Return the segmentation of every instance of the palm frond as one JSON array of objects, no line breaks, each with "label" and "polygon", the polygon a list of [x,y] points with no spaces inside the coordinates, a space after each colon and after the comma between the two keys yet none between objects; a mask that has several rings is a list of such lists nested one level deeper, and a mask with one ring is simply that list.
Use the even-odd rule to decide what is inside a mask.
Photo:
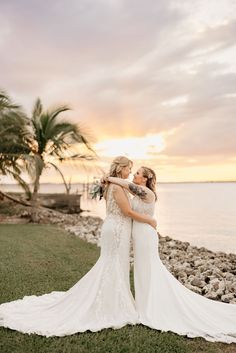
[{"label": "palm frond", "polygon": [[50,115],[50,120],[53,120],[57,118],[59,114],[61,114],[63,112],[71,110],[70,107],[65,105],[66,106],[61,106],[53,110],[48,112],[49,117]]},{"label": "palm frond", "polygon": [[60,162],[69,161],[78,161],[83,160],[90,161],[95,159],[95,157],[91,155],[83,154],[77,154],[73,155],[64,157],[60,157],[59,160]]},{"label": "palm frond", "polygon": [[26,195],[29,199],[31,199],[32,193],[29,186],[21,177],[19,173],[14,171],[15,170],[6,169],[6,172],[14,178],[23,189],[25,191]]},{"label": "palm frond", "polygon": [[36,120],[41,115],[43,110],[43,106],[41,102],[40,98],[37,98],[33,108],[33,111],[32,116],[33,120]]},{"label": "palm frond", "polygon": [[0,91],[0,111],[4,110],[5,109],[19,109],[20,107],[20,106],[13,103],[10,97],[6,92],[2,91]]}]

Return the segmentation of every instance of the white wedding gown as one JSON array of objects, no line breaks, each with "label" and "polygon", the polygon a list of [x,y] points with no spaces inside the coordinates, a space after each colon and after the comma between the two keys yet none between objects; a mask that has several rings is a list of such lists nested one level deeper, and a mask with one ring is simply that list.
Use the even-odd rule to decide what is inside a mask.
[{"label": "white wedding gown", "polygon": [[113,185],[110,185],[108,190],[107,199],[107,215],[102,226],[101,233],[101,253],[98,260],[88,273],[66,292],[53,291],[51,293],[38,296],[33,295],[26,296],[22,299],[0,304],[0,325],[9,328],[28,334],[34,333],[48,337],[53,336],[64,336],[88,330],[93,331],[98,331],[105,328],[120,328],[128,324],[137,324],[138,318],[133,297],[130,290],[129,277],[129,271],[130,267],[129,258],[129,254],[131,231],[131,219],[124,216],[113,198]]},{"label": "white wedding gown", "polygon": [[[190,290],[180,283],[166,268],[159,257],[158,250],[158,237],[156,232],[150,225],[134,221],[132,233],[134,245],[134,269],[135,297],[136,307],[139,314],[139,321],[143,324],[157,330],[174,332],[180,335],[186,335],[189,337],[202,337],[209,341],[231,343],[236,341],[236,305],[215,301],[202,296]],[[132,208],[137,212],[154,216],[155,203],[146,204],[137,195],[132,199]]]}]

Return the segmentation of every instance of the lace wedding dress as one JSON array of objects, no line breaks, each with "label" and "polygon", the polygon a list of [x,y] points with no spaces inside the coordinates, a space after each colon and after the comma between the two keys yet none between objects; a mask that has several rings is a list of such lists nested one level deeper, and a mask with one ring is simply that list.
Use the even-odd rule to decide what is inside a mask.
[{"label": "lace wedding dress", "polygon": [[[134,268],[135,296],[136,308],[139,314],[139,321],[143,324],[157,330],[174,332],[180,335],[185,335],[189,337],[202,337],[208,341],[229,343],[236,342],[236,305],[215,301],[202,296],[190,290],[179,282],[166,268],[159,257],[158,252],[158,237],[156,232],[150,225],[134,221],[132,233],[134,245]],[[154,216],[155,202],[148,204],[143,202],[139,197],[135,196],[132,201],[132,208],[137,212]]]},{"label": "lace wedding dress", "polygon": [[101,233],[101,253],[98,260],[88,273],[66,292],[53,291],[51,293],[38,296],[33,295],[29,296],[25,296],[21,299],[10,302],[4,303],[0,305],[0,326],[7,327],[28,334],[34,333],[45,336],[60,336],[69,335],[79,332],[83,332],[87,330],[94,331],[98,331],[105,328],[112,328],[117,329],[122,327],[127,324],[136,324],[138,319],[133,297],[130,290],[129,279],[129,254],[131,230],[131,219],[124,216],[113,198],[113,185],[110,184],[107,195],[107,215],[102,226]]}]

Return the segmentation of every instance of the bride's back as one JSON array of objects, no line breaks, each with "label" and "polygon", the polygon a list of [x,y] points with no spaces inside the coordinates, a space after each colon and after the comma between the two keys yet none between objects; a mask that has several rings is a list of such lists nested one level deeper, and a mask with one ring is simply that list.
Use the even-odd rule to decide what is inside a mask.
[{"label": "bride's back", "polygon": [[[106,195],[106,215],[109,216],[118,216],[127,218],[122,212],[120,208],[115,200],[113,193],[114,190],[117,186],[113,184],[108,185],[108,189]],[[128,193],[126,193],[128,197],[129,197]]]}]

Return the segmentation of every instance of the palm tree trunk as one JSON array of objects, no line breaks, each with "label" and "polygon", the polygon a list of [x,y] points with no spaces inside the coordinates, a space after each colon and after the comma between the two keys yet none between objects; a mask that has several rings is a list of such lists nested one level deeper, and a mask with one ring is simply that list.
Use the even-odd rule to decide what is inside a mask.
[{"label": "palm tree trunk", "polygon": [[37,223],[39,219],[38,218],[38,197],[39,183],[40,175],[37,175],[35,180],[33,192],[31,202],[31,222]]},{"label": "palm tree trunk", "polygon": [[18,199],[14,197],[7,194],[0,190],[0,195],[10,200],[22,205],[29,207],[31,206],[31,204]]}]

